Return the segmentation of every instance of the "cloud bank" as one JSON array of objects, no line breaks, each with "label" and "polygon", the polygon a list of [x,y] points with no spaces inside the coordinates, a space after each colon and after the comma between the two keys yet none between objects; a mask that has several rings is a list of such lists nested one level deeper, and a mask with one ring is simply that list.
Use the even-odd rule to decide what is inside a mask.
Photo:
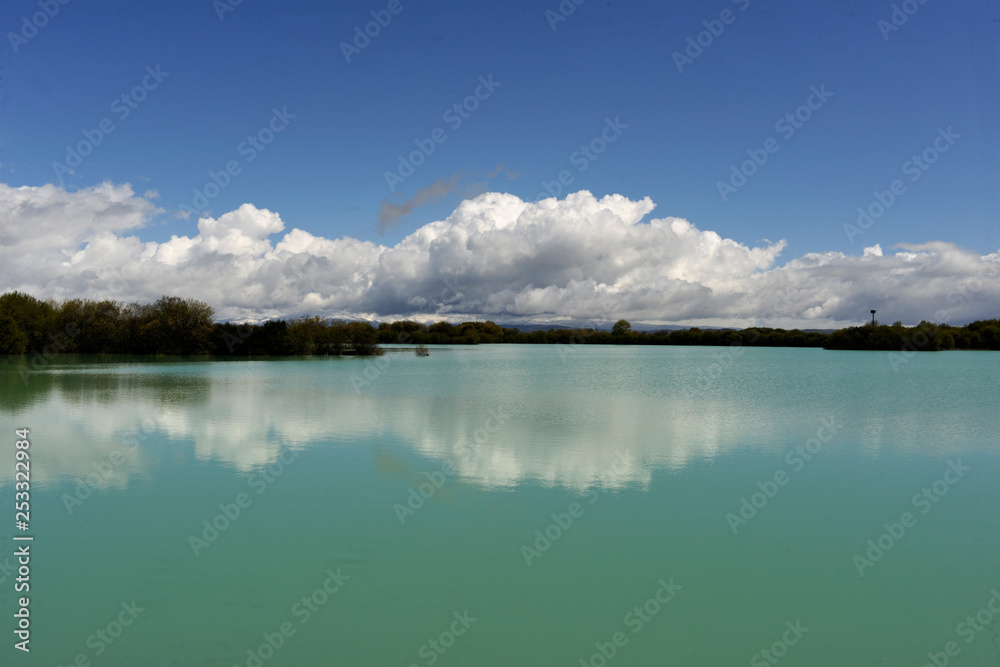
[{"label": "cloud bank", "polygon": [[955,323],[998,316],[1000,297],[1000,252],[981,255],[943,241],[899,245],[891,254],[874,245],[858,257],[837,252],[813,253],[778,264],[784,240],[752,248],[677,218],[649,218],[654,202],[611,195],[599,199],[587,191],[531,203],[509,194],[489,192],[461,203],[447,219],[426,224],[393,246],[348,237],[331,239],[286,226],[277,213],[246,204],[217,218],[200,218],[196,233],[162,242],[142,241],[137,232],[164,212],[149,199],[135,194],[130,185],[104,184],[72,193],[53,185],[14,188],[0,183],[0,290],[23,290],[41,298],[89,297],[147,301],[165,294],[201,299],[213,306],[221,319],[254,319],[312,314],[379,319],[490,319],[500,322],[612,321],[620,318],[666,324],[823,328],[863,322],[874,307],[882,320],[915,323],[924,318]]}]

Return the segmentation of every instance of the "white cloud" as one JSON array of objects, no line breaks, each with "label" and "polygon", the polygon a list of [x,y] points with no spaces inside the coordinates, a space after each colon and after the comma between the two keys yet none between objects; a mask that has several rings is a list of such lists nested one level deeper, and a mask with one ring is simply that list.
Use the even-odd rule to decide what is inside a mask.
[{"label": "white cloud", "polygon": [[21,289],[43,298],[110,297],[122,300],[152,300],[163,293],[206,300],[222,318],[323,314],[340,316],[485,318],[501,321],[613,320],[712,325],[751,325],[767,313],[766,325],[820,328],[862,322],[872,307],[887,319],[964,321],[997,316],[995,305],[1000,298],[1000,252],[983,256],[942,241],[901,245],[889,255],[876,244],[859,257],[835,252],[813,253],[778,264],[785,241],[749,247],[677,218],[649,218],[654,202],[613,195],[598,199],[586,191],[529,204],[510,194],[487,193],[461,203],[448,219],[424,225],[392,247],[352,238],[327,239],[297,228],[288,231],[277,213],[246,204],[217,218],[201,218],[194,236],[175,236],[163,243],[141,241],[135,233],[163,210],[129,187],[105,184],[72,193],[54,186],[11,188],[0,183],[0,290]]}]

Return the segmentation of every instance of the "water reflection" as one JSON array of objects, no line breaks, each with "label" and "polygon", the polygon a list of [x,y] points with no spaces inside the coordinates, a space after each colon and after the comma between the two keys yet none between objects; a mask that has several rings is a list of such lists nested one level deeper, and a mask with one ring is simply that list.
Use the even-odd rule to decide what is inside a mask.
[{"label": "water reflection", "polygon": [[[16,417],[17,425],[33,428],[34,482],[43,484],[63,479],[100,477],[97,487],[124,487],[133,476],[148,474],[168,453],[176,458],[186,451],[197,461],[220,463],[244,473],[273,463],[283,446],[295,450],[312,446],[365,445],[402,446],[431,461],[409,461],[430,470],[447,462],[461,480],[488,488],[511,488],[527,480],[585,490],[593,486],[647,485],[651,478],[650,460],[668,458],[680,464],[690,455],[712,456],[714,446],[668,456],[663,450],[663,428],[642,409],[600,417],[601,403],[596,397],[560,395],[533,399],[459,394],[355,392],[342,372],[317,383],[314,377],[300,381],[279,362],[261,362],[250,368],[233,363],[209,364],[66,364],[34,375],[26,387],[8,366],[2,411]],[[625,460],[625,469],[611,481],[606,472]],[[12,481],[6,471],[0,483]]]},{"label": "water reflection", "polygon": [[[954,429],[946,414],[936,416],[933,439],[913,436],[927,431],[926,406],[903,402],[889,410],[851,388],[848,394],[833,397],[829,385],[810,393],[808,382],[781,391],[768,366],[755,367],[748,353],[744,373],[697,397],[672,389],[704,364],[703,357],[687,363],[681,355],[581,351],[577,368],[531,349],[498,363],[487,353],[471,362],[465,353],[423,362],[398,354],[373,385],[359,392],[351,381],[364,366],[360,360],[135,363],[77,360],[54,364],[23,382],[14,363],[0,365],[1,409],[11,427],[33,429],[33,480],[39,484],[100,473],[98,487],[125,487],[133,477],[149,474],[164,461],[218,463],[244,474],[274,462],[283,446],[295,450],[318,446],[368,447],[372,453],[398,448],[398,465],[426,471],[447,463],[463,481],[487,488],[512,488],[527,481],[585,491],[593,487],[648,486],[656,468],[676,469],[742,449],[779,455],[814,435],[821,418],[832,416],[846,425],[832,448],[852,441],[873,455],[889,443],[918,451],[932,447],[935,454],[976,448],[989,421],[975,404],[953,417],[964,429]],[[614,376],[593,373],[598,360],[613,366]],[[0,484],[12,482],[12,472],[4,466]],[[885,396],[877,385],[872,395]],[[607,476],[614,465],[620,474]]]}]

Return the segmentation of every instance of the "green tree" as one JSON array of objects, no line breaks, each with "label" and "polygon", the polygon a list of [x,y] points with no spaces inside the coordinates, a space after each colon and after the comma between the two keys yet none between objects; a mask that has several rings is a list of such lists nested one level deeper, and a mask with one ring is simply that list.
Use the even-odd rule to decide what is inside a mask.
[{"label": "green tree", "polygon": [[0,343],[0,347],[21,350],[7,353],[20,354],[34,351],[41,352],[50,341],[55,331],[56,312],[53,303],[41,301],[27,294],[16,291],[0,295],[0,316],[6,316],[7,320],[5,327],[11,342],[6,344]]},{"label": "green tree", "polygon": [[481,337],[476,323],[470,323],[461,324],[459,328],[459,333],[466,343],[476,345],[480,343]]},{"label": "green tree", "polygon": [[213,326],[213,310],[205,303],[191,299],[163,296],[151,305],[139,307],[141,347],[150,353],[176,355],[208,353],[211,349]]},{"label": "green tree", "polygon": [[110,353],[122,351],[121,335],[122,319],[122,305],[110,300],[100,301],[73,299],[63,303],[58,314],[58,329],[71,335],[72,343],[66,351],[85,353]]},{"label": "green tree", "polygon": [[323,318],[316,316],[312,317],[300,317],[287,325],[287,342],[289,355],[312,355],[317,353],[319,344],[321,344],[326,322]]},{"label": "green tree", "polygon": [[0,355],[18,355],[25,354],[28,349],[28,337],[20,328],[15,318],[8,313],[0,311]]},{"label": "green tree", "polygon": [[615,323],[612,328],[612,335],[619,337],[626,336],[631,333],[631,326],[630,322],[624,319],[621,319]]},{"label": "green tree", "polygon": [[378,333],[375,327],[367,322],[350,322],[345,327],[348,341],[357,356],[371,356],[379,353],[378,342]]}]

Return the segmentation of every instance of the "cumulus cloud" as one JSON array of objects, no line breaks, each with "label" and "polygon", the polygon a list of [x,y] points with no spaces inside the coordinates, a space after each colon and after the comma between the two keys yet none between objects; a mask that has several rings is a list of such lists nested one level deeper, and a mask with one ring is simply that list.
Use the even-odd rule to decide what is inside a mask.
[{"label": "cumulus cloud", "polygon": [[66,261],[81,245],[103,239],[121,241],[120,235],[140,228],[160,210],[149,199],[136,196],[130,185],[116,186],[107,183],[72,193],[53,185],[14,188],[0,183],[0,272],[4,289],[18,287],[38,295],[61,296],[61,288],[69,286],[60,280],[73,274],[66,271]]},{"label": "cumulus cloud", "polygon": [[943,241],[900,245],[888,253],[874,245],[858,257],[837,252],[812,253],[778,264],[784,240],[750,247],[678,218],[650,218],[655,206],[649,198],[635,201],[616,194],[598,198],[585,190],[560,199],[526,202],[513,195],[488,192],[462,202],[447,219],[426,224],[392,246],[347,237],[331,239],[286,226],[277,213],[246,204],[219,217],[199,219],[196,234],[161,242],[141,241],[137,231],[162,212],[148,198],[136,196],[129,186],[103,185],[71,193],[54,186],[11,188],[0,184],[0,290],[21,289],[43,298],[93,297],[148,301],[164,294],[198,298],[212,304],[220,318],[240,319],[318,314],[343,317],[485,319],[505,322],[612,321],[621,317],[649,323],[820,328],[863,322],[870,308],[878,309],[880,317],[912,323],[925,319],[954,322],[997,316],[996,304],[1000,298],[1000,253],[981,255]]}]

